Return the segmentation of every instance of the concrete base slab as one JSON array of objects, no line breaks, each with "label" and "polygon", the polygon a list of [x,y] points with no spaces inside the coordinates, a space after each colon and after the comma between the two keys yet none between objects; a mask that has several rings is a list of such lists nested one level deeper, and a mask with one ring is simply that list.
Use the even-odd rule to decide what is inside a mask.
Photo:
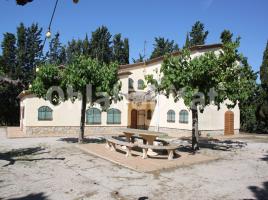
[{"label": "concrete base slab", "polygon": [[115,151],[110,151],[109,149],[105,148],[105,144],[96,144],[92,143],[90,144],[85,144],[77,145],[77,147],[86,152],[125,167],[139,172],[150,172],[158,170],[162,170],[170,168],[179,167],[210,161],[218,159],[217,157],[208,156],[198,153],[194,155],[186,152],[178,152],[177,158],[168,161],[166,156],[162,156],[152,157],[145,159],[141,158],[142,152],[132,151],[133,157],[126,157],[124,152],[120,152],[119,150]]}]

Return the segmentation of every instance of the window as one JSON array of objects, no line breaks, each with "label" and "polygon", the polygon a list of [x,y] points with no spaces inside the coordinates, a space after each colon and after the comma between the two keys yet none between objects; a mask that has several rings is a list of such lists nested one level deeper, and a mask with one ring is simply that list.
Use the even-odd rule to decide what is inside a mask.
[{"label": "window", "polygon": [[147,112],[147,119],[150,120],[151,120],[152,116],[152,112],[153,111],[149,110]]},{"label": "window", "polygon": [[121,122],[121,111],[117,109],[109,109],[107,112],[107,124],[120,124]]},{"label": "window", "polygon": [[179,122],[182,123],[188,123],[188,111],[184,110],[181,110],[179,114]]},{"label": "window", "polygon": [[38,111],[38,120],[44,120],[42,121],[51,120],[53,119],[52,114],[53,110],[49,107],[47,106],[43,106],[39,108]]},{"label": "window", "polygon": [[89,124],[101,124],[101,111],[99,109],[95,108],[89,108],[86,112],[86,123]]},{"label": "window", "polygon": [[139,90],[143,90],[145,85],[143,80],[139,79],[138,82],[138,88]]},{"label": "window", "polygon": [[167,113],[167,122],[175,122],[175,111],[173,110],[169,110]]},{"label": "window", "polygon": [[133,79],[129,78],[128,81],[128,88],[130,89],[134,89],[134,83]]}]

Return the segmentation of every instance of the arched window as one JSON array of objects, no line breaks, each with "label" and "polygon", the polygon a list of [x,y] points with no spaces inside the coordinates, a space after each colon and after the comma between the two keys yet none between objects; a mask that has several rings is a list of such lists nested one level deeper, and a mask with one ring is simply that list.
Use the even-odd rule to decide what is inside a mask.
[{"label": "arched window", "polygon": [[175,111],[173,110],[169,110],[167,113],[167,122],[173,122],[171,123],[175,122]]},{"label": "arched window", "polygon": [[86,123],[89,124],[101,124],[101,111],[99,109],[95,108],[89,108],[86,112]]},{"label": "arched window", "polygon": [[182,123],[188,123],[188,111],[185,110],[181,110],[179,113],[179,122]]},{"label": "arched window", "polygon": [[141,79],[139,79],[138,82],[138,88],[139,90],[143,90],[145,85],[143,80]]},{"label": "arched window", "polygon": [[128,88],[130,89],[134,89],[134,83],[133,79],[129,78],[128,81]]},{"label": "arched window", "polygon": [[109,109],[107,112],[107,124],[121,124],[121,111],[117,109]]},{"label": "arched window", "polygon": [[147,119],[150,120],[151,120],[152,116],[152,112],[153,111],[149,110],[147,112]]},{"label": "arched window", "polygon": [[46,120],[48,121],[53,119],[52,112],[53,114],[53,110],[49,107],[47,106],[43,106],[39,108],[38,111],[38,120],[42,121],[46,121]]}]

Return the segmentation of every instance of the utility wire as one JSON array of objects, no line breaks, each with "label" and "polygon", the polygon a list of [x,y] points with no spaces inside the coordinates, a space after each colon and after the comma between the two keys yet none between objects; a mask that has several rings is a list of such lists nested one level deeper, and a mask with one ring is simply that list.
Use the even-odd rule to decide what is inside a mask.
[{"label": "utility wire", "polygon": [[[48,32],[50,32],[51,27],[54,17],[55,13],[58,3],[59,0],[56,0],[52,15],[50,19],[50,20],[48,28]],[[47,38],[48,37],[45,37],[42,47],[42,52],[43,50],[43,49],[45,45]]]}]

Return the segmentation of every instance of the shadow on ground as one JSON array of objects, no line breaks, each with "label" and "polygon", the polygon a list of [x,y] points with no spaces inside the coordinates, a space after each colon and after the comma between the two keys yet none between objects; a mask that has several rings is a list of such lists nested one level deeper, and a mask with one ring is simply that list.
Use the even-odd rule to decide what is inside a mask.
[{"label": "shadow on ground", "polygon": [[[89,143],[96,143],[101,144],[106,142],[107,141],[103,138],[84,138],[83,144],[84,142],[84,144]],[[78,138],[71,138],[67,137],[69,138],[61,138],[57,141],[61,141],[69,143],[78,143]]]},{"label": "shadow on ground", "polygon": [[48,200],[47,196],[44,195],[44,193],[39,193],[35,194],[30,194],[26,196],[22,197],[7,199],[8,200]]},{"label": "shadow on ground", "polygon": [[257,200],[263,200],[268,199],[268,181],[263,183],[263,187],[251,186],[248,187],[254,195],[254,196],[256,199]]},{"label": "shadow on ground", "polygon": [[[246,146],[247,144],[248,143],[244,142],[229,140],[223,140],[213,139],[205,137],[200,137],[199,140],[199,144],[200,148],[206,148],[214,150],[229,151],[236,149],[240,149]],[[187,152],[192,151],[190,147],[186,146],[186,147],[184,146],[179,150]],[[186,141],[189,143],[191,143],[191,138],[187,137],[185,137],[181,138],[182,141]]]},{"label": "shadow on ground", "polygon": [[268,154],[266,155],[262,158],[260,159],[267,162],[268,162]]},{"label": "shadow on ground", "polygon": [[2,166],[2,167],[6,167],[10,165],[14,165],[17,161],[30,161],[49,160],[63,160],[66,158],[27,158],[27,156],[34,156],[49,153],[48,151],[44,151],[45,149],[46,148],[38,147],[35,147],[31,148],[24,148],[12,150],[4,153],[0,153],[0,160],[4,160],[10,162],[7,164]]}]

